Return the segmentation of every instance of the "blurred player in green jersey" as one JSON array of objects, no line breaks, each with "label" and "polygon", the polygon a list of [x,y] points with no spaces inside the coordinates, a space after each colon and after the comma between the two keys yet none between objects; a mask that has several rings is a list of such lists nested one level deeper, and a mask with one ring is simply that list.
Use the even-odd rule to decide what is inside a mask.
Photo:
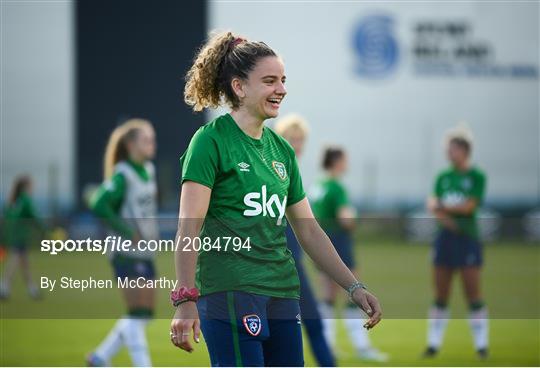
[{"label": "blurred player in green jersey", "polygon": [[30,296],[35,299],[39,298],[41,294],[32,279],[28,254],[28,248],[32,240],[33,229],[37,229],[43,233],[44,227],[38,216],[31,196],[32,190],[32,179],[28,176],[21,176],[15,180],[6,206],[4,210],[3,239],[9,251],[9,255],[0,286],[0,298],[5,299],[9,297],[13,277],[18,267],[21,269]]},{"label": "blurred player in green jersey", "polygon": [[[310,283],[303,266],[303,252],[291,227],[287,225],[286,234],[288,247],[291,251],[294,259],[300,282],[300,307],[303,319],[303,324],[308,336],[312,351],[319,365],[327,367],[336,365],[334,356],[327,340],[323,332],[323,324],[322,319],[317,307],[317,302]],[[275,125],[274,130],[289,142],[294,150],[298,159],[302,156],[305,143],[308,133],[308,124],[305,119],[298,115],[294,114],[290,114],[280,119]]]},{"label": "blurred player in green jersey", "polygon": [[[317,182],[310,190],[310,196],[314,213],[323,228],[330,238],[336,250],[345,264],[354,274],[358,276],[353,253],[353,246],[352,233],[356,224],[356,212],[349,200],[346,188],[340,180],[346,172],[348,166],[346,152],[341,147],[328,147],[323,151],[322,167],[324,171],[324,177]],[[362,328],[366,320],[353,302],[349,302],[344,311],[343,321],[358,355],[360,359],[379,362],[387,361],[387,354],[382,353],[372,346],[366,330]],[[325,287],[324,300],[320,307],[324,325],[324,331],[328,341],[335,347],[336,331],[334,312],[334,306],[339,288],[331,279],[323,275],[323,283]]]},{"label": "blurred player in green jersey", "polygon": [[[138,119],[131,119],[115,129],[111,135],[105,152],[104,173],[105,180],[91,200],[90,205],[94,213],[106,223],[116,235],[133,241],[132,248],[139,239],[156,240],[159,236],[157,222],[157,188],[154,166],[151,161],[155,154],[155,132],[149,121]],[[119,320],[102,343],[87,358],[87,363],[92,366],[111,365],[110,360],[124,344],[128,349],[134,366],[150,366],[151,362],[145,334],[146,325],[153,315],[155,300],[155,288],[123,288],[123,295],[128,309],[127,315]],[[154,257],[152,252],[134,248],[124,252],[116,251],[111,254],[111,261],[116,277],[134,279],[141,277],[148,279],[155,279]]]},{"label": "blurred player in green jersey", "polygon": [[469,320],[476,350],[480,358],[486,358],[488,354],[488,313],[480,289],[480,272],[483,261],[482,249],[477,221],[477,210],[484,198],[486,179],[484,173],[470,162],[472,147],[472,136],[464,125],[449,131],[447,138],[447,152],[450,167],[439,173],[435,180],[433,194],[429,199],[427,205],[429,210],[437,219],[439,227],[434,244],[433,260],[434,268],[433,272],[435,292],[435,301],[429,312],[428,335],[427,347],[424,357],[432,357],[437,354],[441,346],[449,317],[447,305],[453,276],[457,271],[462,279],[465,294],[470,310]]}]

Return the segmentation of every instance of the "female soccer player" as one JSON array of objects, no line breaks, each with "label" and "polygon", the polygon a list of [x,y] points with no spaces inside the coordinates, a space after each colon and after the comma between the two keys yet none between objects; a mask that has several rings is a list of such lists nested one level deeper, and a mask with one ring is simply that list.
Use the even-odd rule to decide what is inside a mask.
[{"label": "female soccer player", "polygon": [[30,241],[33,225],[37,225],[38,229],[43,231],[45,226],[40,222],[31,197],[32,189],[32,182],[30,176],[21,176],[15,180],[7,205],[4,211],[4,216],[5,222],[3,231],[6,243],[11,253],[3,275],[2,282],[0,286],[0,299],[7,299],[10,294],[12,279],[19,264],[30,295],[34,300],[40,298],[41,294],[32,279],[28,256],[28,248]]},{"label": "female soccer player", "polygon": [[226,32],[212,36],[201,49],[187,75],[184,100],[198,112],[206,107],[216,107],[225,100],[231,108],[231,112],[213,119],[196,132],[182,158],[182,181],[177,242],[181,244],[176,253],[176,273],[181,288],[172,292],[171,297],[176,309],[170,328],[171,342],[188,352],[193,350],[189,337],[192,331],[197,343],[202,328],[210,355],[211,365],[218,366],[303,365],[299,302],[299,280],[285,237],[286,215],[304,249],[312,259],[340,285],[349,291],[350,297],[371,316],[365,327],[371,328],[379,322],[381,315],[379,303],[354,277],[340,259],[328,238],[314,219],[303,189],[293,149],[285,140],[264,125],[265,119],[277,117],[281,102],[286,94],[283,62],[271,48],[262,42],[249,41]]},{"label": "female soccer player", "polygon": [[476,216],[477,209],[483,200],[486,183],[485,174],[479,169],[471,165],[470,158],[472,147],[472,138],[462,127],[450,132],[447,141],[447,152],[451,167],[439,173],[435,181],[433,196],[428,199],[427,207],[439,221],[439,230],[434,243],[434,271],[435,301],[431,309],[428,330],[428,346],[423,356],[434,357],[440,349],[449,316],[447,306],[452,278],[455,271],[459,271],[470,310],[470,323],[477,352],[480,358],[486,358],[488,354],[488,314],[480,292],[480,272],[482,264],[482,247],[479,240]]},{"label": "female soccer player", "polygon": [[[303,267],[302,262],[302,251],[293,231],[291,227],[287,226],[286,232],[287,244],[292,253],[294,259],[300,282],[300,308],[303,318],[303,323],[306,328],[313,353],[318,361],[319,366],[328,367],[336,366],[335,359],[323,332],[323,327],[320,314],[317,308],[317,303],[310,284]],[[297,158],[302,155],[303,149],[308,132],[307,122],[300,116],[292,114],[286,116],[278,121],[275,126],[275,131],[281,136],[286,139],[293,149]]]},{"label": "female soccer player", "polygon": [[[325,172],[324,176],[312,189],[310,195],[313,202],[313,211],[319,222],[328,235],[340,257],[353,274],[356,274],[351,238],[355,225],[356,210],[349,202],[347,192],[340,180],[347,170],[347,159],[344,149],[337,147],[327,147],[323,153],[322,166]],[[387,355],[372,347],[366,330],[362,328],[365,321],[353,302],[349,302],[344,312],[344,322],[360,359],[381,362],[387,361]],[[325,295],[321,308],[324,324],[324,331],[328,339],[334,347],[336,330],[334,315],[334,305],[336,301],[338,286],[334,281],[323,275],[323,285],[325,285]]]},{"label": "female soccer player", "polygon": [[[92,199],[90,205],[94,213],[105,221],[118,236],[132,240],[134,245],[140,239],[158,239],[157,216],[157,190],[154,167],[151,161],[155,154],[155,134],[151,123],[145,120],[132,119],[117,127],[110,136],[105,153],[104,168],[105,180]],[[123,292],[128,311],[127,315],[119,320],[105,339],[87,359],[87,363],[92,366],[110,365],[110,360],[125,343],[135,366],[150,366],[151,364],[145,333],[145,326],[154,313],[154,288],[124,288]],[[125,252],[114,252],[111,259],[116,277],[135,279],[139,277],[155,279],[153,256],[150,252],[136,249]]]}]

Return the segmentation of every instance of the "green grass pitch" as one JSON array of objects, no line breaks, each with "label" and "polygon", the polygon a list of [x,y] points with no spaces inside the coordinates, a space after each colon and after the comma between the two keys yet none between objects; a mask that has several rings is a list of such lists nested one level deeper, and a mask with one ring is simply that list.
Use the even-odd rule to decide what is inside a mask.
[{"label": "green grass pitch", "polygon": [[[373,240],[356,247],[356,254],[365,280],[384,305],[385,318],[378,327],[370,332],[373,344],[390,355],[388,366],[540,366],[540,300],[540,246],[531,244],[505,243],[490,244],[485,248],[486,264],[483,280],[483,289],[492,317],[490,328],[490,358],[482,362],[476,358],[466,317],[466,308],[457,278],[453,291],[451,305],[453,318],[450,322],[440,355],[436,359],[424,360],[418,358],[425,346],[426,322],[424,318],[431,300],[429,250],[426,245]],[[0,304],[2,317],[0,332],[0,365],[5,366],[39,366],[44,365],[75,366],[84,364],[84,358],[102,339],[123,311],[121,299],[117,290],[93,290],[85,292],[84,298],[66,291],[46,292],[42,301],[35,302],[29,299],[18,276],[10,300]],[[147,332],[154,366],[208,366],[209,361],[205,345],[202,341],[191,355],[171,346],[168,330],[172,309],[167,302],[167,290],[162,290],[159,295],[156,319],[149,326]],[[110,277],[111,273],[104,256],[87,254],[62,254],[54,257],[33,252],[32,257],[36,278],[43,275],[52,276],[66,275],[79,276]],[[356,357],[342,324],[338,323],[338,347],[336,352],[340,366],[378,365],[364,363]],[[173,254],[161,254],[158,258],[159,275],[173,276]],[[116,365],[131,365],[128,354],[124,349],[112,362]],[[317,366],[305,338],[305,360],[307,366]],[[312,277],[316,277],[316,270],[310,262],[305,263]],[[31,316],[43,317],[50,314],[55,319],[27,318]],[[99,318],[83,319],[86,313]],[[60,318],[65,314],[73,318]]]}]

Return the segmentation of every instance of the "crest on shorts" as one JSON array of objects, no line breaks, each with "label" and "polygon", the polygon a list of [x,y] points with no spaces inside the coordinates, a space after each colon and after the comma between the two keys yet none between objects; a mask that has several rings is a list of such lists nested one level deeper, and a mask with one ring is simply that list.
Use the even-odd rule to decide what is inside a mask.
[{"label": "crest on shorts", "polygon": [[253,314],[249,315],[247,315],[243,317],[243,323],[248,333],[253,336],[257,336],[261,332],[262,326],[261,320],[257,315]]},{"label": "crest on shorts", "polygon": [[280,162],[274,161],[272,163],[273,168],[281,179],[284,180],[287,178],[287,172],[284,164]]}]

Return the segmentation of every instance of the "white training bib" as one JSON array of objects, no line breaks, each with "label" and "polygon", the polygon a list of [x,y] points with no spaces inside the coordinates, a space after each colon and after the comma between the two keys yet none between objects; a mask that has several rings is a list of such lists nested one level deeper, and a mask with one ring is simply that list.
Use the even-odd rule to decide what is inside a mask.
[{"label": "white training bib", "polygon": [[[159,240],[159,231],[157,219],[157,188],[154,165],[150,162],[145,162],[145,168],[149,176],[149,180],[142,179],[131,165],[125,161],[121,161],[115,167],[114,172],[122,174],[126,182],[126,189],[120,211],[120,216],[132,226],[136,229],[141,238],[147,240]],[[152,252],[138,250],[125,253],[127,255],[139,258],[152,258]]]}]

